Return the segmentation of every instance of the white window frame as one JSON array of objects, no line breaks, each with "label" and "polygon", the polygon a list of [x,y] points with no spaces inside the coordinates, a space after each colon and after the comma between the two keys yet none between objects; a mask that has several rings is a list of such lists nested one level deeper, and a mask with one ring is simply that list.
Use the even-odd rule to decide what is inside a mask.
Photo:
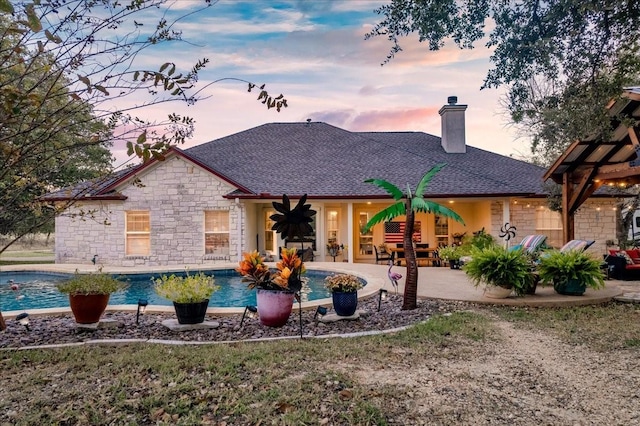
[{"label": "white window frame", "polygon": [[[125,212],[125,256],[148,256],[150,253],[151,240],[150,239],[151,233],[150,216],[150,212],[146,210],[133,210]],[[137,217],[143,217],[146,216],[146,227],[143,226],[143,229],[130,229],[133,228],[139,228],[133,226],[136,222],[133,220]],[[146,242],[146,244],[139,244],[142,242]],[[132,244],[134,240],[137,244]]]},{"label": "white window frame", "polygon": [[[230,214],[229,210],[206,210],[204,213],[204,255],[223,255],[228,256],[230,253]],[[207,244],[207,236],[222,236],[226,235],[226,245],[212,245],[213,249],[209,250]],[[214,218],[212,222],[207,216],[214,215],[218,216],[226,214],[226,218],[224,217],[216,219]],[[213,225],[213,230],[207,227]]]}]

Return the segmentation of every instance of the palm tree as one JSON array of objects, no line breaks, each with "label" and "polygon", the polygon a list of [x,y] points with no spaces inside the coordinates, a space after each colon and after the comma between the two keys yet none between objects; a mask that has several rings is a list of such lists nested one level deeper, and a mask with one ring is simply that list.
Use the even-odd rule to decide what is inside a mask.
[{"label": "palm tree", "polygon": [[426,173],[421,179],[416,188],[415,193],[411,193],[411,189],[408,184],[406,194],[394,185],[384,180],[378,179],[366,179],[365,183],[371,183],[387,191],[396,202],[374,215],[365,226],[364,233],[376,224],[389,221],[399,216],[406,215],[403,241],[407,270],[403,300],[402,310],[409,310],[417,308],[417,290],[418,270],[415,253],[412,242],[412,237],[414,229],[415,212],[433,213],[451,218],[464,224],[463,220],[458,214],[444,206],[424,198],[424,191],[431,180],[446,164],[438,164]]}]

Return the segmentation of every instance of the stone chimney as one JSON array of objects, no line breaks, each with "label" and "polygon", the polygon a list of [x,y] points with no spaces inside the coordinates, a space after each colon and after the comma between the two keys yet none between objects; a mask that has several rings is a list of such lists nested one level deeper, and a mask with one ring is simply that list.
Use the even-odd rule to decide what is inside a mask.
[{"label": "stone chimney", "polygon": [[449,96],[447,100],[448,104],[443,106],[439,111],[441,118],[441,144],[446,153],[466,153],[465,122],[465,111],[468,105],[457,105],[457,96]]}]

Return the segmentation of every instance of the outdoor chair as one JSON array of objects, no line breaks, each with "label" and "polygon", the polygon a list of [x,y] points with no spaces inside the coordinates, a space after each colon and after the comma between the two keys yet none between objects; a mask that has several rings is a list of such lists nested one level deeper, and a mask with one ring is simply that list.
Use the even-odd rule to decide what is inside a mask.
[{"label": "outdoor chair", "polygon": [[546,244],[545,244],[547,236],[546,235],[536,234],[525,236],[519,244],[512,247],[511,250],[521,249],[525,252],[530,254],[534,254],[543,249],[546,248]]},{"label": "outdoor chair", "polygon": [[390,261],[394,261],[394,253],[389,253],[385,251],[381,252],[378,251],[378,247],[374,245],[374,248],[376,260],[376,264],[380,262],[384,264],[386,264]]},{"label": "outdoor chair", "polygon": [[[416,260],[418,264],[418,266],[422,266],[423,263],[424,265],[425,266],[432,266],[434,261],[434,259],[429,252],[418,252],[417,250],[416,255]],[[428,248],[430,244],[426,243],[417,243],[415,248]]]},{"label": "outdoor chair", "polygon": [[595,240],[587,240],[575,239],[566,243],[564,246],[560,248],[560,252],[565,252],[571,250],[585,251],[592,245],[595,243]]},{"label": "outdoor chair", "polygon": [[[405,255],[403,250],[397,252],[398,256],[397,255],[397,260],[396,262],[397,266],[402,266],[403,262],[405,265],[406,263]],[[398,243],[396,246],[398,249],[402,249],[404,248],[403,244]]]}]

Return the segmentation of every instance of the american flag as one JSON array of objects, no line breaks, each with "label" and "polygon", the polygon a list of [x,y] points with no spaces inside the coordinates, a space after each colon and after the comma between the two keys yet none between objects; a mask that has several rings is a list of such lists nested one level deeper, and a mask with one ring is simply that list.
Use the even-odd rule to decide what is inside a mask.
[{"label": "american flag", "polygon": [[[385,222],[384,227],[385,234],[384,239],[385,243],[403,243],[403,238],[405,226],[405,222]],[[421,241],[421,226],[419,221],[414,222],[414,228],[413,239],[416,243]]]}]

